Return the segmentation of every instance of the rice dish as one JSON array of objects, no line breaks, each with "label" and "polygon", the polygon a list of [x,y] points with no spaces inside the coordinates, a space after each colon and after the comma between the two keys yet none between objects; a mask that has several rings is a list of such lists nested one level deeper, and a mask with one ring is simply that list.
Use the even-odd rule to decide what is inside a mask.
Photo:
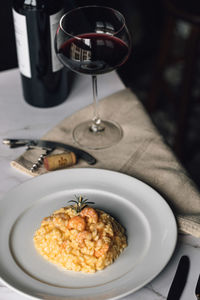
[{"label": "rice dish", "polygon": [[68,270],[79,271],[89,273],[93,273],[104,268],[113,263],[120,254],[127,246],[127,242],[124,228],[111,216],[102,210],[96,209],[85,205],[81,211],[78,211],[71,206],[64,207],[54,212],[51,216],[44,218],[39,229],[35,232],[33,240],[37,251],[46,259],[51,262]]}]

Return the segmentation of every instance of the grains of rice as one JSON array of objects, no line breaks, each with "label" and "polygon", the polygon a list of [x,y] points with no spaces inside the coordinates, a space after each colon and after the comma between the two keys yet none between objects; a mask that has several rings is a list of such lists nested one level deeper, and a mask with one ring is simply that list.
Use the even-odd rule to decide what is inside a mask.
[{"label": "grains of rice", "polygon": [[[124,229],[113,217],[101,210],[96,210],[98,217],[98,222],[93,222],[92,218],[84,218],[86,225],[84,233],[76,228],[68,228],[68,224],[74,217],[79,215],[75,210],[70,207],[65,207],[56,211],[50,216],[46,218],[42,221],[41,226],[35,233],[33,238],[35,247],[42,256],[49,261],[68,270],[78,271],[89,273],[93,273],[104,268],[113,263],[127,245],[127,242]],[[80,231],[86,237],[81,239]]]}]

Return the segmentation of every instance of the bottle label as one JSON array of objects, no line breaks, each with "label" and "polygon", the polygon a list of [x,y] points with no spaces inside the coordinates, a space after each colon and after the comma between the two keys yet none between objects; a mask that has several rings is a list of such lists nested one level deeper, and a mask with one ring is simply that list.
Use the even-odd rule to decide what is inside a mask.
[{"label": "bottle label", "polygon": [[29,78],[31,78],[31,74],[30,59],[29,50],[28,39],[27,28],[26,17],[18,13],[13,9],[13,16],[15,32],[16,45],[17,51],[18,63],[20,72],[25,76]]},{"label": "bottle label", "polygon": [[64,67],[63,66],[62,64],[58,59],[55,50],[54,43],[56,31],[58,27],[60,19],[62,16],[64,12],[64,10],[61,10],[55,14],[51,15],[50,16],[50,26],[51,44],[51,49],[52,67],[52,71],[55,72],[59,70]]}]

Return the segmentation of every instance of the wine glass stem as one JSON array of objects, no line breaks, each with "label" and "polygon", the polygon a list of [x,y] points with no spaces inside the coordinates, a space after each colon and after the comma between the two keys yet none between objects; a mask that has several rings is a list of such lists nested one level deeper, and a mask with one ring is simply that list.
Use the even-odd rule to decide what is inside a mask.
[{"label": "wine glass stem", "polygon": [[93,98],[93,115],[92,124],[90,128],[91,131],[94,132],[100,132],[104,130],[104,126],[102,124],[101,118],[100,118],[98,110],[98,100],[97,83],[97,77],[96,75],[92,75],[92,80]]}]

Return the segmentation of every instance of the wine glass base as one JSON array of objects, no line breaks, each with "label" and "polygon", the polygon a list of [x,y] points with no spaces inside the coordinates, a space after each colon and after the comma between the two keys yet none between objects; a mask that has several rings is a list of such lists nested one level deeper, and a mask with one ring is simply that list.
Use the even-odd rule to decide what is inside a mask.
[{"label": "wine glass base", "polygon": [[78,125],[73,131],[73,137],[76,143],[83,147],[96,150],[101,149],[107,148],[112,146],[120,141],[123,135],[121,127],[116,123],[112,121],[102,121],[101,125],[105,129],[98,132],[94,132],[90,129],[92,124],[91,125],[91,121],[87,121]]}]

